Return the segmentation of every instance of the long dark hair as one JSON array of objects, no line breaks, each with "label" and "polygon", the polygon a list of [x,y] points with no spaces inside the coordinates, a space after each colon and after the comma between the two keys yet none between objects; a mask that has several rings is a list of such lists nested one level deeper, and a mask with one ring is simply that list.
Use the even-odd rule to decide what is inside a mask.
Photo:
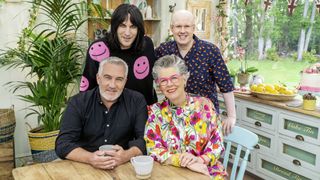
[{"label": "long dark hair", "polygon": [[134,51],[142,51],[144,44],[144,39],[145,31],[143,21],[143,17],[140,11],[135,5],[127,4],[120,4],[115,10],[112,15],[111,20],[111,32],[109,35],[110,44],[111,48],[116,49],[120,49],[120,43],[117,34],[117,30],[120,24],[124,22],[128,17],[129,13],[130,15],[130,20],[133,25],[137,27],[138,30],[137,35],[130,49]]}]

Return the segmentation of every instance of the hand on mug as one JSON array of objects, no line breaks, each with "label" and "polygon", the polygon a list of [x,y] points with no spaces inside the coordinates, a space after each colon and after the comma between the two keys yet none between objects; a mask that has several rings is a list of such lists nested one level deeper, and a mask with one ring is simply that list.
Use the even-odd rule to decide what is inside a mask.
[{"label": "hand on mug", "polygon": [[97,151],[93,153],[90,159],[89,160],[89,165],[90,163],[93,167],[101,169],[114,169],[114,168],[116,165],[115,159],[114,161],[112,158],[113,157],[105,156],[103,151]]}]

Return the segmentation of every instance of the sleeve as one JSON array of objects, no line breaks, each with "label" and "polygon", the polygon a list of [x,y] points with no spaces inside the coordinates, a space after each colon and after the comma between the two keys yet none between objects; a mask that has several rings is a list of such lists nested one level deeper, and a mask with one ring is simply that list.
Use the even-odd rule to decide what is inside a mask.
[{"label": "sleeve", "polygon": [[215,78],[215,82],[216,82],[219,88],[222,93],[225,93],[233,91],[234,88],[230,77],[228,69],[218,47],[217,48],[214,44],[213,46],[213,50],[214,58],[212,63],[213,65],[213,77]]},{"label": "sleeve", "polygon": [[162,137],[160,128],[161,124],[157,115],[160,111],[160,107],[155,104],[150,107],[148,107],[148,119],[146,125],[145,131],[145,135],[144,137],[146,142],[147,154],[151,156],[157,161],[161,163],[165,162],[171,155],[167,148],[167,144],[165,140]]},{"label": "sleeve", "polygon": [[96,75],[98,71],[99,65],[100,62],[106,58],[110,56],[110,51],[106,43],[107,42],[101,41],[103,40],[99,40],[94,42],[88,48],[86,57],[84,70],[81,78],[80,87],[80,91],[84,92],[85,91],[95,88],[97,86]]},{"label": "sleeve", "polygon": [[147,104],[142,94],[141,93],[141,97],[132,105],[132,109],[136,109],[135,119],[134,130],[135,136],[134,140],[130,141],[129,142],[129,146],[130,148],[134,146],[138,147],[144,155],[145,153],[146,155],[146,147],[144,137],[144,131],[147,118]]},{"label": "sleeve", "polygon": [[74,97],[70,100],[64,113],[61,120],[60,131],[58,136],[56,140],[55,150],[57,155],[62,159],[66,159],[64,158],[74,149],[79,147],[81,146],[77,143],[80,139],[82,127],[81,115],[80,112],[81,112],[75,100],[76,95],[75,97]]},{"label": "sleeve", "polygon": [[[215,112],[213,103],[209,100],[207,98],[206,104],[207,108],[205,107],[204,109],[208,111],[207,114],[210,114],[210,121],[208,122],[209,124],[207,129],[208,131],[208,138],[209,138],[203,152],[204,152],[204,155],[206,155],[211,159],[210,162],[211,166],[212,164],[213,166],[220,157],[220,155],[224,150],[224,148],[222,136],[221,125],[220,121],[217,120],[217,116]],[[209,117],[208,115],[206,116]]]}]

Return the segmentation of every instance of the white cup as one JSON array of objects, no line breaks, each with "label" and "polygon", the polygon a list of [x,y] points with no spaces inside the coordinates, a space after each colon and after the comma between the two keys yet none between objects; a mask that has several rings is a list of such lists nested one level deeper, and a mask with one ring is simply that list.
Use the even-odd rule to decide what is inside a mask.
[{"label": "white cup", "polygon": [[136,175],[137,178],[140,179],[146,179],[151,177],[152,167],[153,169],[153,163],[154,161],[152,157],[148,156],[145,156],[144,155],[140,156],[132,157],[130,161],[131,161],[131,163],[134,168]]}]

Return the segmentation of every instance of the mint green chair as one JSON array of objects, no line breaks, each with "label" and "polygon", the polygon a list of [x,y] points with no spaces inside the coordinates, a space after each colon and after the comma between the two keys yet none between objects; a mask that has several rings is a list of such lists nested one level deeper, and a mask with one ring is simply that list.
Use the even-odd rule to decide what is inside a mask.
[{"label": "mint green chair", "polygon": [[[224,142],[226,143],[226,147],[225,151],[223,164],[226,169],[228,164],[230,153],[231,147],[231,143],[233,146],[237,146],[237,150],[234,158],[233,163],[231,174],[229,174],[229,176],[230,180],[242,180],[244,175],[248,160],[248,155],[249,157],[250,152],[258,142],[258,136],[252,132],[248,130],[238,126],[235,126],[232,131],[232,133],[227,136],[224,137]],[[237,173],[238,165],[240,160],[240,156],[242,150],[246,153],[242,159],[239,169]]]}]

